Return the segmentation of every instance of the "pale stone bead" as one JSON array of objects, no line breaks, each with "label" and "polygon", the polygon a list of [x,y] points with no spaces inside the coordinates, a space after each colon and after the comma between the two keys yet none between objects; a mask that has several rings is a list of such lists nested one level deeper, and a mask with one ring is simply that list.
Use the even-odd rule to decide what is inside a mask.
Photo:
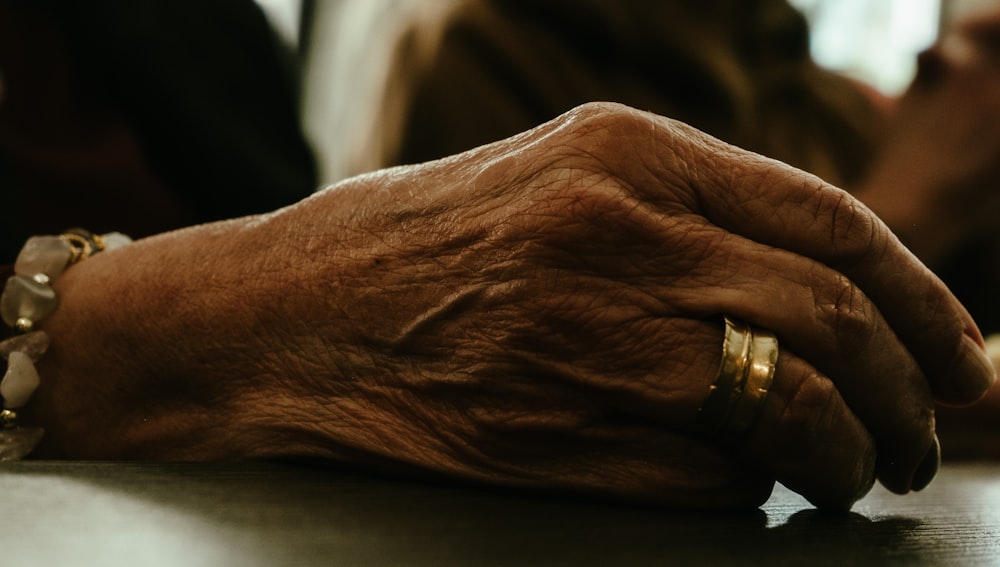
[{"label": "pale stone bead", "polygon": [[132,239],[128,236],[119,232],[110,232],[102,235],[105,246],[104,250],[107,251],[124,246],[132,242]]},{"label": "pale stone bead", "polygon": [[988,335],[985,339],[985,348],[987,355],[990,359],[998,373],[1000,373],[1000,333]]},{"label": "pale stone bead", "polygon": [[37,274],[44,274],[51,279],[55,279],[63,273],[72,255],[71,247],[63,240],[56,236],[36,236],[28,239],[18,256],[15,263],[15,273],[31,277]]},{"label": "pale stone bead", "polygon": [[47,350],[50,344],[50,339],[46,332],[42,331],[33,331],[23,335],[18,335],[8,339],[0,343],[0,356],[7,359],[11,353],[16,351],[21,352],[29,356],[36,363]]},{"label": "pale stone bead", "polygon": [[14,330],[19,333],[27,333],[32,331],[34,327],[34,323],[32,320],[25,317],[21,317],[16,320],[13,326]]},{"label": "pale stone bead", "polygon": [[33,451],[44,436],[44,429],[37,427],[28,427],[18,426],[17,428],[9,430],[0,431],[0,461],[13,461],[22,459]]},{"label": "pale stone bead", "polygon": [[0,384],[0,394],[3,398],[4,407],[8,409],[17,409],[25,406],[39,385],[40,381],[37,371],[31,359],[27,354],[15,351],[9,354],[7,370]]},{"label": "pale stone bead", "polygon": [[18,319],[24,318],[36,323],[42,320],[56,308],[57,302],[55,291],[49,286],[40,284],[32,279],[21,275],[15,275],[8,279],[0,300],[0,316],[7,325],[13,327],[17,324]]},{"label": "pale stone bead", "polygon": [[2,409],[0,412],[0,428],[5,430],[12,429],[17,426],[17,414],[14,410],[8,409]]}]

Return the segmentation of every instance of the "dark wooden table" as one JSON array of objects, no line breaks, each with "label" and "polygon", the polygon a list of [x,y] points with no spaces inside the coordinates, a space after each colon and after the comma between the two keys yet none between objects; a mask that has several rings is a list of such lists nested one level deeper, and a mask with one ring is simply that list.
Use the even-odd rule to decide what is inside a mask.
[{"label": "dark wooden table", "polygon": [[579,566],[584,565],[835,565],[1000,565],[1000,463],[948,465],[925,492],[900,498],[878,487],[849,514],[830,515],[813,511],[803,499],[779,487],[761,511],[735,514],[693,514],[440,486],[287,465],[261,464],[154,464],[22,462],[0,465],[0,564],[34,566],[163,565],[172,567],[282,565],[380,566],[507,565]]}]

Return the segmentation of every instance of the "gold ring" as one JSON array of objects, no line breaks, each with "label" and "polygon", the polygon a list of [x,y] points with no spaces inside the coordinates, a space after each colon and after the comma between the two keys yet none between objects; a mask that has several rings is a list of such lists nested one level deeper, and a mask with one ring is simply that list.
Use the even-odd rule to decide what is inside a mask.
[{"label": "gold ring", "polygon": [[754,423],[763,406],[774,377],[779,350],[777,339],[773,333],[751,327],[728,316],[725,319],[725,330],[722,358],[716,379],[710,387],[708,394],[696,418],[698,428],[727,440],[734,441],[744,436]]}]

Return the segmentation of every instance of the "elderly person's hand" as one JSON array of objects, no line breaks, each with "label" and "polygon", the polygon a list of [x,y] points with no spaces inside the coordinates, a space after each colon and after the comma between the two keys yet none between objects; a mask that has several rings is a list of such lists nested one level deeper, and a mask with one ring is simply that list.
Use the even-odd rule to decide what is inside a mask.
[{"label": "elderly person's hand", "polygon": [[[22,419],[48,428],[37,456],[185,459],[311,457],[412,474],[419,472],[498,485],[581,492],[604,497],[690,507],[748,506],[763,503],[776,479],[821,506],[848,507],[879,479],[896,493],[924,487],[933,476],[939,459],[934,430],[934,398],[964,403],[978,398],[994,378],[977,327],[944,286],[860,202],[814,177],[719,142],[682,124],[619,106],[590,105],[514,138],[441,161],[357,177],[274,214],[193,228],[135,243],[71,267],[57,283],[61,305],[44,325],[54,345],[38,365],[43,383]],[[782,346],[774,381],[757,420],[739,440],[717,439],[695,425],[722,358],[723,314],[776,334]]]}]

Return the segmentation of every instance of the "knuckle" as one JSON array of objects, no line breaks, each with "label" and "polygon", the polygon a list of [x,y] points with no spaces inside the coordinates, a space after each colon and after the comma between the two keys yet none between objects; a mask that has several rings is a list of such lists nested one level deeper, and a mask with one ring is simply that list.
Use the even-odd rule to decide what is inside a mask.
[{"label": "knuckle", "polygon": [[876,317],[872,304],[860,288],[844,275],[837,273],[832,282],[828,281],[823,285],[815,287],[816,293],[815,303],[817,321],[824,328],[829,329],[834,339],[838,354],[847,357],[859,356],[870,342],[874,331]]},{"label": "knuckle", "polygon": [[[580,105],[570,111],[565,115],[568,121],[577,123],[581,126],[596,126],[601,129],[607,125],[629,124],[639,118],[641,113],[623,104],[610,102],[589,102]],[[647,120],[642,119],[642,122],[649,124]]]},{"label": "knuckle", "polygon": [[820,191],[820,207],[827,210],[830,221],[829,227],[831,248],[836,256],[843,265],[852,266],[875,254],[879,254],[886,248],[887,232],[881,222],[865,207],[857,200],[844,191]]},{"label": "knuckle", "polygon": [[722,167],[727,160],[715,157],[720,152],[730,151],[710,142],[710,137],[683,123],[619,104],[599,102],[581,105],[563,116],[557,145],[561,150],[557,165],[571,170],[595,173],[621,185],[629,194],[645,200],[689,210],[697,206],[692,182],[701,178],[706,170]]},{"label": "knuckle", "polygon": [[572,141],[568,143],[575,149],[575,153],[590,156],[606,164],[615,156],[624,155],[622,140],[629,140],[633,142],[647,139],[655,126],[651,115],[621,104],[602,102],[592,102],[577,107],[563,115],[563,122]]},{"label": "knuckle", "polygon": [[590,242],[599,242],[620,240],[644,229],[654,232],[660,217],[654,214],[648,205],[636,197],[628,185],[603,172],[574,169],[567,175],[563,175],[539,185],[540,192],[537,198],[526,204],[521,216],[529,222],[539,223],[549,231],[541,237],[549,236],[556,237],[559,241],[568,240],[580,245]]},{"label": "knuckle", "polygon": [[807,450],[815,445],[815,440],[825,437],[824,432],[829,431],[836,421],[836,413],[842,409],[839,400],[839,395],[833,383],[811,369],[805,370],[786,376],[785,383],[786,394],[784,398],[784,405],[779,413],[780,434],[785,445]]}]

